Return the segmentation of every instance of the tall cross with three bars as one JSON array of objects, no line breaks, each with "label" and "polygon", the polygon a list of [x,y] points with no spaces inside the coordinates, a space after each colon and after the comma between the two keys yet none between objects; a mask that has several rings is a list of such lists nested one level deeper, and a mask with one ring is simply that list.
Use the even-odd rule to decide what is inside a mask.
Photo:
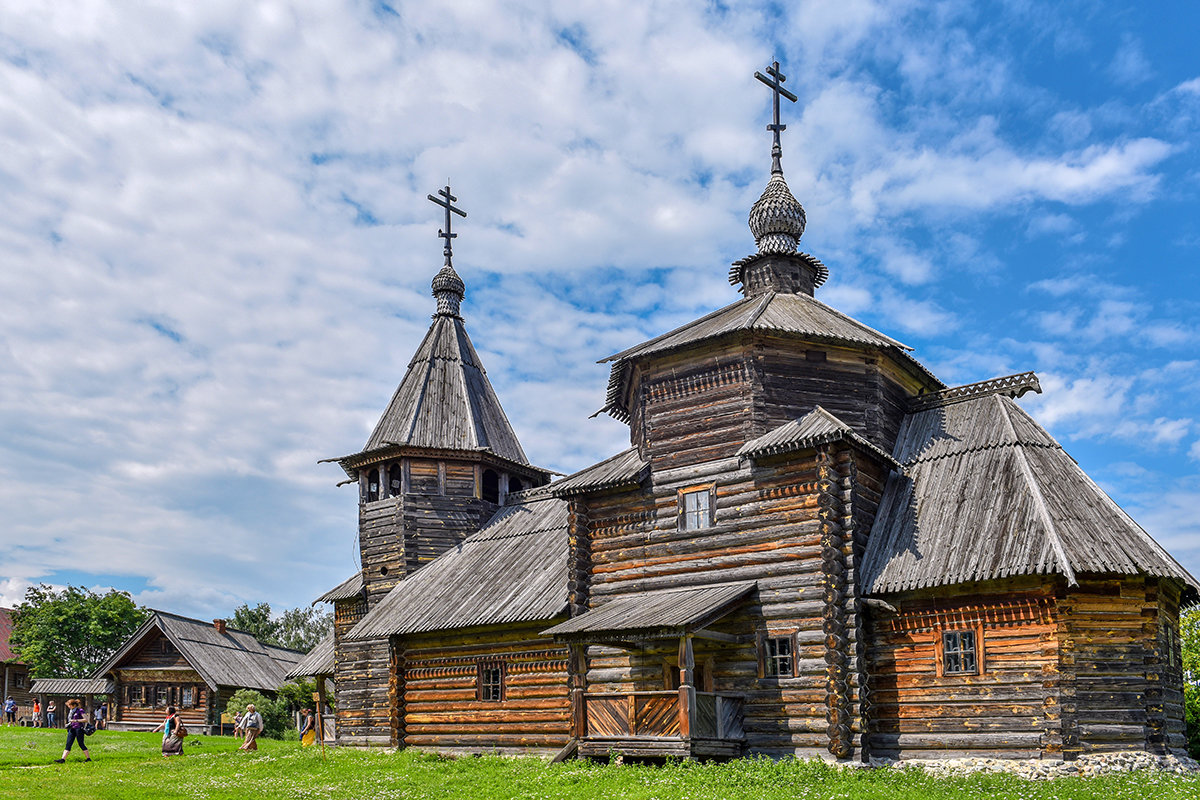
[{"label": "tall cross with three bars", "polygon": [[782,174],[780,132],[786,129],[786,125],[780,123],[780,95],[793,102],[797,102],[797,96],[781,86],[787,79],[780,71],[780,65],[778,61],[774,61],[772,65],[767,67],[766,71],[770,78],[756,71],[755,77],[773,90],[773,123],[767,126],[768,130],[773,132],[772,163],[772,174]]},{"label": "tall cross with three bars", "polygon": [[452,266],[452,239],[458,236],[452,232],[452,212],[464,218],[468,215],[452,204],[459,199],[451,194],[449,182],[443,189],[439,189],[437,193],[443,200],[431,194],[427,196],[429,200],[445,208],[445,230],[439,230],[438,237],[445,239],[444,253],[446,266]]}]

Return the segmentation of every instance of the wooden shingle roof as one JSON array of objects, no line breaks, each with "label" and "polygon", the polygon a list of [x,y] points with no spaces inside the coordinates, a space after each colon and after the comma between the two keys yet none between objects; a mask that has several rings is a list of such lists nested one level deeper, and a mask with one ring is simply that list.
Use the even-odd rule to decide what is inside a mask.
[{"label": "wooden shingle roof", "polygon": [[111,694],[115,690],[113,681],[100,678],[84,679],[62,678],[36,678],[33,682],[30,690],[31,694],[76,697],[87,695],[104,694]]},{"label": "wooden shingle roof", "polygon": [[0,608],[0,663],[21,663],[13,650],[12,650],[10,641],[12,632],[12,609],[4,608]]},{"label": "wooden shingle roof", "polygon": [[893,453],[904,469],[889,476],[863,559],[864,590],[871,595],[1030,574],[1058,574],[1074,585],[1078,573],[1142,574],[1179,579],[1195,593],[1198,582],[1091,480],[1061,446],[1009,397],[995,394],[907,415]]},{"label": "wooden shingle roof", "polygon": [[299,662],[287,672],[286,677],[290,679],[334,674],[335,643],[333,634],[331,633],[323,639]]},{"label": "wooden shingle roof", "polygon": [[892,457],[857,433],[848,425],[822,407],[818,405],[814,410],[795,420],[790,421],[743,445],[736,454],[741,458],[754,459],[807,449],[840,440],[849,441],[891,466],[900,467]]},{"label": "wooden shingle roof", "polygon": [[361,569],[341,583],[318,598],[313,602],[330,602],[351,599],[362,594],[364,590],[364,579]]},{"label": "wooden shingle roof", "polygon": [[485,527],[400,582],[346,635],[349,640],[362,640],[405,634],[526,621],[549,620],[565,612],[567,605],[567,503],[563,499],[537,499],[501,508]]},{"label": "wooden shingle roof", "polygon": [[160,630],[179,651],[191,667],[203,678],[210,688],[225,686],[274,691],[287,682],[287,672],[302,660],[304,653],[261,643],[249,633],[227,627],[224,633],[218,632],[214,624],[155,610],[147,620],[106,663],[96,670],[92,677],[100,678],[114,669],[154,630]]},{"label": "wooden shingle roof", "polygon": [[555,496],[563,497],[615,488],[637,487],[649,474],[649,463],[641,459],[636,448],[631,448],[586,468],[550,485],[549,490]]},{"label": "wooden shingle roof", "polygon": [[403,379],[363,449],[363,453],[396,446],[459,450],[487,450],[505,459],[525,465],[529,463],[492,387],[460,317],[438,313],[410,363]]},{"label": "wooden shingle roof", "polygon": [[600,637],[656,638],[677,636],[703,627],[726,615],[757,587],[753,581],[693,588],[664,590],[625,595],[602,603],[585,613],[554,626],[542,633],[562,639],[584,639]]},{"label": "wooden shingle roof", "polygon": [[630,411],[627,396],[629,372],[633,362],[643,357],[684,349],[700,342],[740,332],[759,332],[814,341],[877,348],[888,352],[895,359],[910,366],[938,387],[944,385],[908,353],[911,348],[835,310],[809,295],[771,291],[758,296],[747,297],[681,327],[604,359],[600,363],[612,363],[604,411],[621,420],[627,420]]}]

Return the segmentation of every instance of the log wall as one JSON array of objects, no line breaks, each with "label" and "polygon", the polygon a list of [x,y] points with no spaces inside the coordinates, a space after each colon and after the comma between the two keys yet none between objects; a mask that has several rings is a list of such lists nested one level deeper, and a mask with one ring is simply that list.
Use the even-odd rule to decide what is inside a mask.
[{"label": "log wall", "polygon": [[[190,669],[158,669],[139,666],[135,668],[131,663],[130,668],[121,668],[115,672],[115,699],[110,702],[110,719],[151,728],[161,723],[165,717],[167,705],[175,705],[179,715],[187,726],[199,729],[209,723],[208,708],[212,694],[199,674]],[[141,702],[130,704],[128,700],[128,689],[132,686],[140,686],[143,698]],[[193,690],[193,704],[189,707],[182,706],[182,691],[185,687]],[[167,700],[161,703],[157,700],[159,688],[167,690]]]},{"label": "log wall", "polygon": [[[567,648],[537,634],[562,619],[532,624],[521,624],[404,637],[399,646],[403,658],[397,660],[402,699],[404,741],[405,745],[454,750],[486,751],[524,749],[560,749],[570,737],[570,709],[567,672]],[[479,664],[503,664],[507,693],[502,701],[484,701],[477,698]]]},{"label": "log wall", "polygon": [[[744,726],[747,750],[756,753],[830,755],[832,727],[840,756],[851,755],[861,734],[859,613],[852,588],[857,546],[868,526],[864,512],[855,512],[852,484],[859,473],[858,458],[839,445],[822,456],[813,451],[763,464],[741,463],[733,457],[653,472],[653,489],[589,497],[572,506],[572,539],[585,539],[588,552],[571,552],[575,564],[588,564],[588,591],[573,592],[592,606],[629,593],[738,581],[757,580],[758,591],[744,608],[711,629],[748,637],[741,645],[693,640],[704,690],[744,692],[747,697]],[[664,688],[677,655],[677,642],[664,642],[661,648],[634,652],[599,646],[588,647],[586,690],[621,692]],[[679,489],[715,484],[715,525],[697,530],[680,530],[677,518]],[[795,677],[760,676],[758,635],[795,635],[797,668]],[[879,499],[880,469],[866,469],[868,508]],[[837,573],[837,586],[830,587],[831,569]],[[586,533],[574,528],[585,522]],[[831,673],[829,658],[838,666]]]},{"label": "log wall", "polygon": [[[964,755],[1014,757],[1058,756],[1062,751],[1058,627],[1054,585],[1023,580],[1014,584],[978,586],[971,594],[889,599],[900,614],[873,613],[869,654],[870,663],[869,752],[873,757],[938,758]],[[977,675],[942,675],[941,653],[943,632],[960,630],[976,631],[976,651],[980,667]]]}]

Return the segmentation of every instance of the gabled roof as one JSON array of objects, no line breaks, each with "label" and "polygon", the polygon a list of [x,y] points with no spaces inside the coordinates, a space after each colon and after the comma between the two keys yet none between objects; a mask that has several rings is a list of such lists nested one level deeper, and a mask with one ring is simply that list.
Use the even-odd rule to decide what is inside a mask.
[{"label": "gabled roof", "polygon": [[340,600],[352,599],[362,594],[364,589],[364,579],[361,569],[341,583],[318,598],[313,602],[332,602]]},{"label": "gabled roof", "polygon": [[438,314],[413,358],[402,381],[363,449],[364,453],[395,446],[459,450],[486,450],[518,464],[530,465],[491,385],[460,317]]},{"label": "gabled roof", "polygon": [[191,667],[203,678],[210,688],[224,686],[274,691],[287,682],[286,673],[304,657],[304,653],[261,643],[248,633],[228,627],[222,634],[211,623],[153,610],[147,620],[106,663],[96,670],[92,677],[99,678],[116,668],[155,630],[161,631],[179,651]]},{"label": "gabled roof", "polygon": [[691,588],[654,591],[621,596],[603,603],[582,614],[543,631],[543,635],[552,635],[557,638],[586,640],[599,637],[656,638],[673,637],[702,628],[731,612],[756,586],[755,581]]},{"label": "gabled roof", "polygon": [[911,348],[835,310],[808,294],[772,292],[757,296],[744,298],[699,319],[631,348],[603,359],[600,363],[612,362],[605,411],[620,419],[628,419],[629,410],[626,406],[626,385],[630,364],[639,358],[685,348],[700,342],[738,332],[752,331],[825,342],[880,348],[910,366],[940,387],[942,383],[908,353]]},{"label": "gabled roof", "polygon": [[849,441],[872,454],[888,465],[898,468],[899,464],[887,453],[858,434],[848,425],[822,407],[818,405],[814,410],[795,420],[790,421],[743,445],[738,452],[739,457],[753,459],[813,448],[839,440]]},{"label": "gabled roof", "polygon": [[552,497],[500,508],[484,528],[398,583],[346,636],[352,640],[372,639],[396,635],[526,621],[549,620],[565,612],[567,605],[567,502]]},{"label": "gabled roof", "polygon": [[636,487],[645,479],[649,472],[649,463],[642,460],[636,448],[631,448],[577,472],[551,485],[549,489],[553,495],[562,497],[614,488]]},{"label": "gabled roof", "polygon": [[1194,592],[1200,589],[1195,579],[1108,497],[1045,430],[1010,398],[995,394],[909,414],[902,424],[894,454],[905,470],[889,476],[864,557],[863,570],[866,593],[877,594],[1030,574],[1058,574],[1074,585],[1078,573],[1145,574],[1179,579]]},{"label": "gabled roof", "polygon": [[58,678],[38,678],[33,681],[30,694],[76,697],[92,694],[112,694],[114,690],[114,682],[102,678],[84,679]]},{"label": "gabled roof", "polygon": [[334,636],[331,632],[315,646],[304,658],[288,671],[286,677],[290,679],[334,674],[335,641]]},{"label": "gabled roof", "polygon": [[12,614],[12,609],[4,608],[0,608],[0,663],[21,663],[11,647],[10,641],[13,629]]}]

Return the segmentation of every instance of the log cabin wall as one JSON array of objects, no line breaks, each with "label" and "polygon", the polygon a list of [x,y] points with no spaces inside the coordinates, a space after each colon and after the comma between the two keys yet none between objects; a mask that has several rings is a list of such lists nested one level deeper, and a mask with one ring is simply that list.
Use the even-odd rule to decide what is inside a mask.
[{"label": "log cabin wall", "polygon": [[[907,596],[888,599],[900,613],[874,612],[870,629],[869,755],[912,758],[938,758],[954,756],[1060,757],[1063,751],[1063,722],[1069,689],[1060,683],[1061,616],[1056,604],[1056,583],[1027,578],[947,591],[937,596]],[[958,631],[971,631],[976,641],[977,674],[947,674],[943,634]]]},{"label": "log cabin wall", "polygon": [[110,717],[123,723],[144,726],[148,729],[159,725],[166,716],[167,706],[174,705],[186,725],[199,730],[209,725],[208,707],[212,694],[199,674],[190,669],[161,669],[123,668],[117,670],[114,690],[115,702],[110,706],[118,716]]},{"label": "log cabin wall", "polygon": [[[831,745],[828,716],[831,688],[836,688],[837,721],[846,723],[852,749],[862,730],[858,691],[860,663],[857,603],[853,597],[854,543],[869,527],[854,507],[855,456],[838,445],[820,465],[813,450],[759,465],[729,458],[652,472],[652,489],[590,496],[578,517],[586,520],[589,572],[588,600],[592,606],[629,593],[756,579],[759,590],[747,606],[712,629],[748,637],[741,645],[694,641],[701,676],[707,671],[716,691],[746,692],[744,729],[749,753],[827,755]],[[678,643],[665,642],[660,651],[631,652],[600,646],[588,647],[587,691],[623,692],[661,688]],[[797,649],[795,677],[770,677],[760,674],[760,638],[765,635],[794,637]],[[679,530],[678,499],[680,489],[712,485],[714,525],[696,530]],[[839,675],[829,674],[826,621],[832,610],[838,618],[837,642]],[[829,596],[827,566],[833,556],[840,561],[839,591]],[[866,473],[871,482],[866,496],[877,499],[881,472],[874,466]],[[824,506],[838,531],[825,530],[820,513]]]},{"label": "log cabin wall", "polygon": [[345,641],[345,634],[366,615],[367,602],[362,596],[334,602],[336,730],[338,744],[352,746],[393,745],[389,678],[390,660],[389,644],[386,639],[357,642]]},{"label": "log cabin wall", "polygon": [[1182,672],[1174,664],[1174,643],[1178,638],[1178,588],[1170,582],[1141,576],[1079,576],[1079,585],[1063,592],[1060,600],[1059,633],[1064,679],[1064,733],[1069,754],[1141,748],[1160,753],[1183,748]]},{"label": "log cabin wall", "polygon": [[[537,633],[566,617],[554,620],[402,637],[403,659],[398,662],[404,673],[396,683],[403,689],[403,744],[447,750],[488,751],[560,749],[570,737],[570,707],[567,670],[568,648]],[[496,665],[503,671],[503,700],[480,699],[480,667]]]}]

